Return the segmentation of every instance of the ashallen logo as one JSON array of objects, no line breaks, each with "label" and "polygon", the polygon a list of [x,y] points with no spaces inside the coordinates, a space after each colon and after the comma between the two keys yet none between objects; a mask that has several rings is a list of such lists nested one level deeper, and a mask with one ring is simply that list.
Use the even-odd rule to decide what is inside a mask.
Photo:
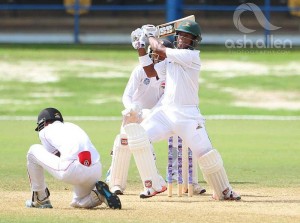
[{"label": "ashallen logo", "polygon": [[280,48],[284,48],[288,45],[289,48],[292,48],[292,44],[291,40],[287,39],[284,40],[280,39],[275,39],[273,35],[267,35],[269,42],[267,46],[264,38],[253,40],[253,38],[247,38],[247,34],[255,32],[257,30],[247,28],[242,24],[241,20],[241,16],[245,11],[253,12],[257,20],[262,27],[266,30],[273,31],[282,28],[274,25],[270,23],[263,13],[261,9],[256,5],[252,3],[245,3],[238,6],[234,12],[233,17],[233,22],[235,26],[240,32],[244,33],[243,38],[235,40],[229,39],[225,40],[225,46],[228,48]]},{"label": "ashallen logo", "polygon": [[241,21],[240,17],[242,13],[246,11],[250,11],[253,12],[256,18],[260,24],[264,29],[271,30],[276,30],[282,28],[273,25],[268,21],[263,13],[260,8],[256,5],[252,3],[246,3],[237,7],[233,15],[233,21],[235,26],[240,32],[247,33],[251,33],[257,31],[255,30],[246,28],[241,22]]}]

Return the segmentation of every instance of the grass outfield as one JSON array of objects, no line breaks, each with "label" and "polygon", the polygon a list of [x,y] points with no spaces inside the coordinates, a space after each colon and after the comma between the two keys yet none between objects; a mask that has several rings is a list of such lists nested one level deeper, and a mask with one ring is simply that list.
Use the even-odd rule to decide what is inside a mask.
[{"label": "grass outfield", "polygon": [[[168,198],[166,193],[144,200],[139,199],[138,195],[141,189],[141,183],[133,158],[131,161],[128,188],[125,195],[121,197],[123,207],[122,211],[110,210],[103,206],[93,210],[76,210],[69,207],[72,195],[72,189],[69,185],[59,182],[47,175],[47,181],[51,194],[54,210],[34,210],[24,208],[24,202],[31,197],[26,170],[26,154],[31,144],[40,142],[34,129],[35,121],[0,120],[0,203],[0,222],[112,222],[256,222],[300,222],[300,192],[299,188],[300,156],[300,121],[226,120],[207,120],[207,130],[214,146],[220,151],[230,180],[233,186],[242,196],[242,202],[216,202],[211,199],[211,191],[199,173],[200,182],[209,190],[206,195],[189,198],[185,196]],[[0,64],[0,116],[36,116],[41,109],[51,106],[59,108],[64,116],[119,116],[122,109],[121,96],[131,71],[137,64],[137,55],[131,48],[122,46],[107,47],[92,45],[1,45]],[[204,116],[217,114],[238,115],[263,115],[300,116],[300,71],[299,64],[300,52],[297,48],[289,51],[261,50],[230,50],[212,46],[203,46],[200,51],[203,65],[200,80],[200,107]],[[73,121],[85,129],[100,152],[104,176],[109,166],[111,160],[110,153],[114,138],[120,127],[120,121]],[[164,175],[167,161],[167,142],[155,143],[158,170]]]},{"label": "grass outfield", "polygon": [[[108,47],[89,45],[76,46],[70,45],[25,45],[9,46],[1,46],[0,63],[1,70],[0,75],[1,85],[0,89],[1,97],[0,102],[1,106],[0,115],[34,115],[43,107],[51,105],[60,108],[64,114],[72,115],[103,116],[119,116],[122,109],[121,97],[131,71],[138,64],[137,53],[129,47],[121,46]],[[282,51],[267,50],[263,51],[232,51],[217,47],[202,46],[201,50],[202,68],[200,79],[200,108],[203,114],[236,114],[289,115],[300,115],[300,68],[299,62],[300,50]]]}]

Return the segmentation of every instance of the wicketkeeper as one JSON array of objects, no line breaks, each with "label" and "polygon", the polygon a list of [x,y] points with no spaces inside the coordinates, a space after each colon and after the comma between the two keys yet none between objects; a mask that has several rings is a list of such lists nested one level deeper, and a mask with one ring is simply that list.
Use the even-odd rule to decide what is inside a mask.
[{"label": "wicketkeeper", "polygon": [[110,208],[115,209],[121,209],[121,202],[117,195],[110,192],[107,184],[99,180],[102,174],[102,167],[99,154],[86,133],[78,126],[69,122],[64,122],[61,112],[54,108],[46,108],[41,111],[38,116],[36,130],[38,133],[41,144],[36,144],[31,146],[27,154],[27,165],[28,175],[32,192],[32,199],[26,201],[26,207],[33,208],[53,208],[49,199],[50,193],[45,182],[44,171],[45,170],[57,179],[69,184],[73,185],[73,199],[70,205],[76,208],[93,208],[104,203]]}]

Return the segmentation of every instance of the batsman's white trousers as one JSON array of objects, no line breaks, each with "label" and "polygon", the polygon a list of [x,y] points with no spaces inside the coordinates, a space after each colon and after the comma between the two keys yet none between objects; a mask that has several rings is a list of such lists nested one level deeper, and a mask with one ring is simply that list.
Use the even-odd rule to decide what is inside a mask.
[{"label": "batsman's white trousers", "polygon": [[166,139],[173,135],[179,135],[182,139],[185,145],[191,149],[194,155],[198,158],[205,154],[213,149],[212,145],[210,141],[204,125],[205,122],[197,106],[186,106],[180,107],[164,106],[160,106],[151,113],[141,124],[146,131],[151,142],[156,142],[161,140]]},{"label": "batsman's white trousers", "polygon": [[88,167],[83,165],[77,160],[65,160],[60,158],[53,154],[48,152],[42,145],[36,144],[31,146],[28,152],[27,157],[27,169],[32,191],[41,191],[45,190],[46,186],[44,175],[44,169],[57,179],[74,186],[73,199],[79,200],[85,197],[90,195],[91,191],[95,186],[95,183],[101,178],[102,172],[102,166],[100,161],[97,162]]}]

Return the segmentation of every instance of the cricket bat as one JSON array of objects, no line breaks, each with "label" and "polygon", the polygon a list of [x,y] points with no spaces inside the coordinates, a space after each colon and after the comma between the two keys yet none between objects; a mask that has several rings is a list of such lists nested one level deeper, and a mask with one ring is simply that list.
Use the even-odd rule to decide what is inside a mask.
[{"label": "cricket bat", "polygon": [[195,21],[195,16],[193,15],[191,15],[180,19],[163,24],[157,26],[157,28],[159,31],[159,33],[158,38],[159,38],[175,34],[175,30],[179,25],[182,21],[189,20]]}]

